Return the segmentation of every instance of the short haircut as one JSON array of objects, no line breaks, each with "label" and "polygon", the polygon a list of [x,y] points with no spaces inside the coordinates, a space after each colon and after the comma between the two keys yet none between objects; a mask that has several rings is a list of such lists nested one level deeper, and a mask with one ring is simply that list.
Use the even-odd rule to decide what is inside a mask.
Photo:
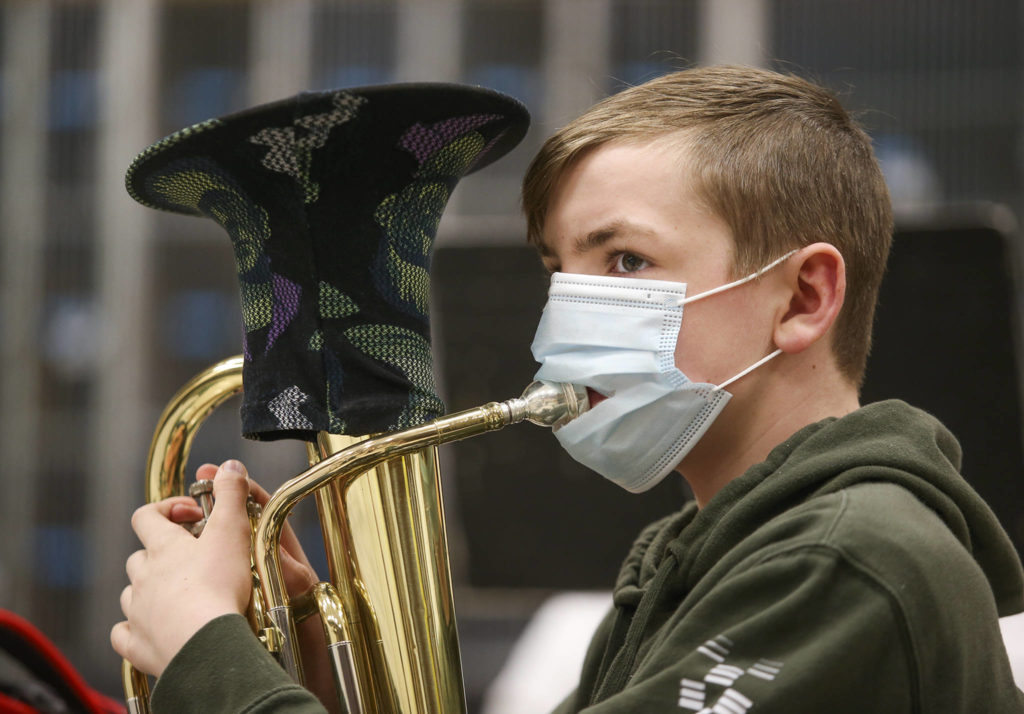
[{"label": "short haircut", "polygon": [[611,142],[646,142],[679,136],[698,197],[730,227],[735,240],[733,273],[737,277],[751,273],[789,251],[819,241],[835,245],[846,262],[847,290],[845,302],[837,319],[832,348],[841,373],[855,385],[861,384],[870,347],[874,309],[889,250],[893,228],[889,193],[868,136],[831,92],[798,77],[748,67],[718,66],[674,72],[606,98],[547,139],[524,177],[522,200],[530,242],[540,246],[549,198],[562,177],[588,151]]}]

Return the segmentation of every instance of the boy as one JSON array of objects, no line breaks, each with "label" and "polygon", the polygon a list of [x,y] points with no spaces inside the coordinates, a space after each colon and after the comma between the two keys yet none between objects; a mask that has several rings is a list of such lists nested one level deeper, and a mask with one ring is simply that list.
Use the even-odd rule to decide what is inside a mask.
[{"label": "boy", "polygon": [[[604,401],[555,434],[572,455],[631,491],[647,489],[673,469],[683,474],[697,501],[643,532],[622,569],[615,590],[615,606],[591,643],[579,686],[559,712],[696,711],[1007,712],[1024,710],[1007,663],[996,618],[1022,609],[1020,561],[991,513],[958,475],[959,446],[933,418],[897,401],[859,407],[858,392],[868,352],[873,309],[893,230],[888,194],[868,139],[830,94],[803,80],[754,69],[721,67],[672,74],[608,98],[550,138],[526,173],[523,201],[530,235],[550,270],[587,276],[556,276],[534,348],[544,378],[568,380],[633,401],[599,418]],[[663,309],[662,320],[682,318],[676,342],[665,345],[668,328],[641,325],[654,291],[663,304],[677,294],[681,315]],[[635,366],[642,333],[671,355],[654,369]],[[634,335],[620,342],[611,322]]]},{"label": "boy", "polygon": [[[958,475],[959,447],[933,418],[897,401],[859,407],[858,390],[867,357],[875,298],[884,268],[892,227],[888,194],[868,139],[830,94],[803,80],[748,68],[719,67],[678,72],[625,91],[600,103],[548,140],[526,174],[523,198],[530,236],[554,278],[534,346],[541,377],[584,384],[591,391],[592,409],[555,433],[571,455],[630,491],[645,490],[677,470],[688,481],[697,501],[643,531],[617,578],[613,609],[594,636],[578,687],[558,711],[606,713],[691,710],[705,712],[1014,712],[1024,710],[1000,637],[996,616],[1023,610],[1021,564],[993,515]],[[170,642],[145,621],[147,608],[132,611],[132,590],[150,582],[140,573],[123,599],[128,622],[116,626],[111,639],[119,653],[144,652],[147,667],[158,674],[192,633],[200,644],[216,625],[207,621],[245,606],[240,576],[200,594],[199,603],[216,601]],[[141,508],[135,526],[147,549],[171,539],[169,505]],[[184,686],[179,657],[161,691]],[[225,486],[237,478],[222,470]]]}]

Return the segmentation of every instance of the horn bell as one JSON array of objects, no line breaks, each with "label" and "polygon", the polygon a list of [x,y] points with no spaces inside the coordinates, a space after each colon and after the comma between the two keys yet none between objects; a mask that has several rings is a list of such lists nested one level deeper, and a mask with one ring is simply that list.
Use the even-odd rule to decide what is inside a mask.
[{"label": "horn bell", "polygon": [[[459,179],[504,155],[524,137],[530,117],[520,102],[491,90],[450,84],[402,84],[308,93],[195,125],[162,139],[136,157],[125,176],[128,192],[145,207],[211,218],[224,228],[233,246],[243,318],[242,354],[199,375],[174,398],[159,422],[147,466],[147,500],[183,494],[187,459],[193,435],[213,409],[242,387],[242,433],[256,440],[295,438],[305,441],[311,469],[283,484],[260,514],[251,514],[254,542],[253,630],[299,683],[304,680],[296,622],[311,614],[320,615],[340,708],[352,712],[459,712],[465,705],[435,445],[485,432],[528,417],[520,400],[447,417],[435,388],[430,354],[429,271],[431,252],[441,215]],[[283,521],[297,500],[312,494],[317,500],[331,580],[294,600],[285,593],[277,558]],[[123,676],[133,711],[147,711],[146,681],[127,666]]]}]

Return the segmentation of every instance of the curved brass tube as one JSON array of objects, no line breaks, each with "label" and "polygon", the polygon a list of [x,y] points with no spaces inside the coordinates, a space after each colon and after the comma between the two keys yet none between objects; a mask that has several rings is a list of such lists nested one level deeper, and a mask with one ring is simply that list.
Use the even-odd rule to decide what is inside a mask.
[{"label": "curved brass tube", "polygon": [[[310,446],[311,468],[278,488],[260,513],[249,512],[253,529],[254,607],[249,616],[259,637],[296,681],[303,682],[292,608],[305,606],[288,600],[280,565],[280,540],[285,520],[299,500],[316,493],[322,516],[333,536],[342,541],[335,558],[349,557],[344,545],[350,535],[349,515],[340,504],[352,485],[371,483],[379,491],[396,486],[401,520],[417,509],[441,535],[429,543],[403,542],[442,562],[434,573],[401,586],[423,591],[416,596],[442,600],[449,630],[413,640],[412,650],[429,651],[438,639],[438,651],[426,658],[422,672],[399,683],[392,677],[372,601],[359,576],[345,582],[346,593],[355,594],[355,601],[342,598],[331,583],[320,583],[310,595],[324,626],[341,702],[349,711],[454,711],[464,704],[445,547],[434,447],[491,431],[525,420],[552,427],[572,419],[587,408],[586,390],[570,385],[535,382],[517,399],[484,405],[400,432],[362,439],[320,433],[316,447]],[[185,467],[195,433],[208,415],[242,388],[242,357],[234,357],[211,367],[179,390],[160,418],[147,463],[146,500],[150,502],[185,493]],[[133,714],[149,712],[148,679],[125,662],[122,669],[123,685]],[[369,538],[392,527],[385,519],[367,532]],[[433,495],[419,490],[416,504],[403,501],[418,488],[433,489]],[[425,561],[409,560],[407,566],[417,573]],[[359,476],[374,472],[377,482],[360,480]],[[368,666],[375,671],[365,683],[360,680]],[[415,515],[410,521],[414,530],[423,526]],[[420,606],[414,598],[407,606],[416,611]],[[401,561],[407,557],[400,552],[390,556]]]},{"label": "curved brass tube", "polygon": [[493,403],[400,432],[380,436],[359,442],[325,459],[281,486],[266,505],[256,533],[254,559],[266,600],[267,614],[275,632],[266,634],[282,644],[279,653],[281,664],[297,682],[304,682],[294,623],[280,566],[279,551],[280,536],[287,516],[299,501],[332,483],[344,490],[360,475],[387,461],[437,445],[497,429],[512,423],[512,416],[506,405]]},{"label": "curved brass tube", "polygon": [[[171,496],[185,495],[185,468],[195,434],[203,422],[213,410],[242,390],[242,356],[235,356],[214,365],[191,380],[175,394],[161,415],[147,458],[145,488],[145,501],[151,503]],[[122,683],[130,714],[149,714],[149,685],[147,677],[125,660],[122,664]]]},{"label": "curved brass tube", "polygon": [[143,714],[150,711],[149,704],[150,691],[147,676],[137,670],[126,660],[122,660],[122,682],[124,690],[127,709],[129,714]]},{"label": "curved brass tube", "polygon": [[355,675],[357,670],[352,649],[352,639],[341,599],[333,585],[327,582],[319,582],[310,593],[314,601],[321,620],[330,657],[336,688],[348,714],[362,714],[363,695],[359,691],[358,679]]},{"label": "curved brass tube", "polygon": [[295,622],[289,605],[279,558],[279,543],[285,520],[298,502],[328,485],[345,490],[359,476],[383,463],[439,445],[475,436],[526,420],[546,426],[557,426],[576,417],[589,406],[585,389],[571,385],[535,382],[528,386],[521,397],[501,403],[490,403],[399,432],[382,435],[358,442],[326,458],[281,486],[265,506],[255,537],[255,565],[264,589],[268,616],[274,629],[273,638],[282,644],[280,655],[282,664],[297,682],[303,681],[295,634]]},{"label": "curved brass tube", "polygon": [[242,390],[242,367],[243,359],[240,355],[223,360],[197,375],[175,394],[160,417],[147,459],[145,499],[147,503],[178,495],[185,495],[185,468],[195,434],[212,411]]}]

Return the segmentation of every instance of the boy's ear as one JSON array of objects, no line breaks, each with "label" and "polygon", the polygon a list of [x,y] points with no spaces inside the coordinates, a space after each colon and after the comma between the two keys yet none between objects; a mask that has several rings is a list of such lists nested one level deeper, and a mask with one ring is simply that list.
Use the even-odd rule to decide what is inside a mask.
[{"label": "boy's ear", "polygon": [[831,244],[819,242],[809,245],[795,253],[785,271],[789,302],[775,328],[774,339],[777,347],[788,353],[802,352],[827,334],[834,323],[844,302],[846,284],[844,260],[838,250]]}]

